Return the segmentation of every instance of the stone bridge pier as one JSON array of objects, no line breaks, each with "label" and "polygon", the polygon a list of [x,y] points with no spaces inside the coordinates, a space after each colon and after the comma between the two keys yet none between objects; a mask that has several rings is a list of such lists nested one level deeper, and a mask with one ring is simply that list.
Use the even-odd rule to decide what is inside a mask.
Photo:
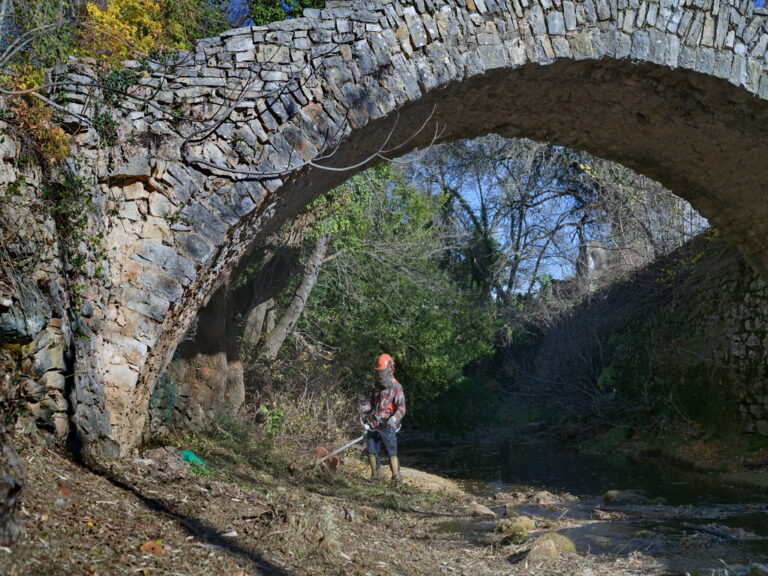
[{"label": "stone bridge pier", "polygon": [[[85,295],[96,311],[84,321],[92,335],[77,351],[90,376],[76,376],[74,423],[91,450],[124,454],[141,439],[153,386],[193,317],[253,244],[312,200],[364,167],[433,142],[484,135],[522,136],[579,148],[631,167],[658,180],[691,203],[741,251],[757,271],[768,273],[768,200],[764,152],[768,147],[767,17],[747,0],[383,0],[376,2],[330,2],[325,10],[306,10],[304,17],[260,27],[236,29],[206,40],[165,63],[126,64],[139,70],[137,83],[111,112],[119,123],[120,143],[111,148],[111,162],[99,161],[105,151],[94,148],[95,130],[83,126],[78,148],[102,207],[109,280],[89,283]],[[71,82],[58,96],[72,114],[94,118],[91,102],[101,94],[98,76],[85,62],[75,62],[55,71],[60,81]]]}]

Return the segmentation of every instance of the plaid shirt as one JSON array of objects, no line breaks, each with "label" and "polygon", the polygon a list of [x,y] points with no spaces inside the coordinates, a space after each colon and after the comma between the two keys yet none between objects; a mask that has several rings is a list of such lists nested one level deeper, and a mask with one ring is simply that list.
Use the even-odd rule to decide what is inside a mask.
[{"label": "plaid shirt", "polygon": [[406,411],[406,403],[402,386],[393,376],[391,385],[386,388],[374,392],[371,403],[374,417],[373,428],[386,428],[388,419],[395,415],[399,424],[402,419]]}]

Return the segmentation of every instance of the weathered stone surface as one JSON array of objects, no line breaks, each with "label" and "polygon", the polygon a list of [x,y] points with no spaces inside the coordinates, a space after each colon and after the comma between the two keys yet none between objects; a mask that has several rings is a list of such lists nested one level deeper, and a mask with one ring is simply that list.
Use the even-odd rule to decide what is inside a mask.
[{"label": "weathered stone surface", "polygon": [[151,170],[147,154],[137,153],[115,163],[110,175],[116,178],[125,178],[149,176]]},{"label": "weathered stone surface", "polygon": [[34,338],[48,323],[51,317],[51,310],[35,283],[22,278],[13,280],[13,293],[2,294],[2,302],[0,302],[0,341],[10,342],[15,341],[28,341]]},{"label": "weathered stone surface", "polygon": [[35,371],[40,375],[50,370],[65,371],[66,365],[64,357],[66,344],[63,336],[58,328],[48,328],[38,334],[33,342],[25,348],[25,355],[32,358]]},{"label": "weathered stone surface", "polygon": [[170,301],[154,293],[131,286],[124,286],[122,289],[122,295],[121,299],[124,306],[130,309],[158,322],[163,322],[170,305]]},{"label": "weathered stone surface", "polygon": [[161,218],[167,218],[175,213],[175,207],[164,195],[157,192],[152,192],[149,196],[149,201],[148,206],[150,214]]},{"label": "weathered stone surface", "polygon": [[469,515],[474,517],[489,518],[495,518],[496,514],[492,510],[486,506],[473,501],[468,508],[467,511]]},{"label": "weathered stone surface", "polygon": [[536,543],[530,550],[527,556],[529,560],[557,559],[560,555],[555,544],[552,540],[548,539]]},{"label": "weathered stone surface", "polygon": [[548,34],[557,36],[565,34],[566,30],[565,22],[563,14],[561,12],[553,11],[548,14],[546,18]]},{"label": "weathered stone surface", "polygon": [[142,260],[168,272],[171,275],[179,279],[182,284],[188,284],[194,279],[196,274],[195,265],[193,261],[182,256],[172,248],[152,241],[142,241],[136,249],[134,258]]}]

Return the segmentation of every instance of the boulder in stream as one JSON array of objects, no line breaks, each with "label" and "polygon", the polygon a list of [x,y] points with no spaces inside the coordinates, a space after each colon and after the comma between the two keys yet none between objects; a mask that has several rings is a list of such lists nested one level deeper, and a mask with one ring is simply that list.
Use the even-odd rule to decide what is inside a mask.
[{"label": "boulder in stream", "polygon": [[525,516],[520,516],[501,520],[496,524],[495,532],[508,533],[519,530],[535,530],[536,526],[535,522],[532,518]]},{"label": "boulder in stream", "polygon": [[501,520],[496,525],[494,531],[505,535],[501,544],[508,545],[512,544],[517,545],[525,543],[528,539],[529,531],[535,530],[536,526],[534,520],[528,517],[519,517]]},{"label": "boulder in stream", "polygon": [[552,540],[543,540],[534,544],[534,545],[530,550],[527,557],[531,560],[538,559],[554,559],[558,558],[560,554],[556,546]]},{"label": "boulder in stream", "polygon": [[605,493],[603,497],[603,503],[606,505],[645,505],[650,504],[653,502],[637,490],[628,489],[630,490],[610,490]]},{"label": "boulder in stream", "polygon": [[488,507],[473,501],[470,504],[468,508],[468,512],[472,517],[481,518],[496,518],[496,514]]},{"label": "boulder in stream", "polygon": [[571,553],[576,552],[576,547],[572,540],[565,536],[554,532],[545,534],[537,538],[533,543],[528,555],[528,559],[545,558],[558,558],[564,553]]}]

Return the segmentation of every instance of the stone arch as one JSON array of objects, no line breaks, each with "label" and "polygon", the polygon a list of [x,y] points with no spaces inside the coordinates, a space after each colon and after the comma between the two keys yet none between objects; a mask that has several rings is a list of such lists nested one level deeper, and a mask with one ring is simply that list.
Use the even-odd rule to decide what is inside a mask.
[{"label": "stone arch", "polygon": [[[88,294],[105,305],[94,341],[83,352],[103,382],[79,380],[78,392],[88,386],[101,401],[87,408],[76,405],[75,422],[88,443],[110,438],[123,453],[139,440],[153,383],[194,315],[254,242],[316,197],[349,177],[354,170],[335,172],[305,163],[312,159],[335,168],[377,163],[371,155],[384,145],[398,155],[433,141],[435,124],[441,140],[473,137],[493,132],[505,136],[523,136],[581,148],[658,179],[698,209],[734,243],[758,271],[768,273],[768,200],[762,192],[764,168],[760,153],[768,143],[768,79],[766,75],[767,17],[748,2],[713,0],[386,0],[379,2],[331,2],[325,10],[306,10],[305,17],[260,27],[239,29],[199,42],[194,51],[177,55],[172,70],[156,67],[135,89],[149,101],[115,110],[126,133],[139,131],[152,138],[153,146],[123,145],[117,162],[96,175],[117,209],[106,220],[111,286]],[[90,75],[86,65],[58,72],[74,81]],[[71,111],[86,114],[86,107],[75,104]]]}]

